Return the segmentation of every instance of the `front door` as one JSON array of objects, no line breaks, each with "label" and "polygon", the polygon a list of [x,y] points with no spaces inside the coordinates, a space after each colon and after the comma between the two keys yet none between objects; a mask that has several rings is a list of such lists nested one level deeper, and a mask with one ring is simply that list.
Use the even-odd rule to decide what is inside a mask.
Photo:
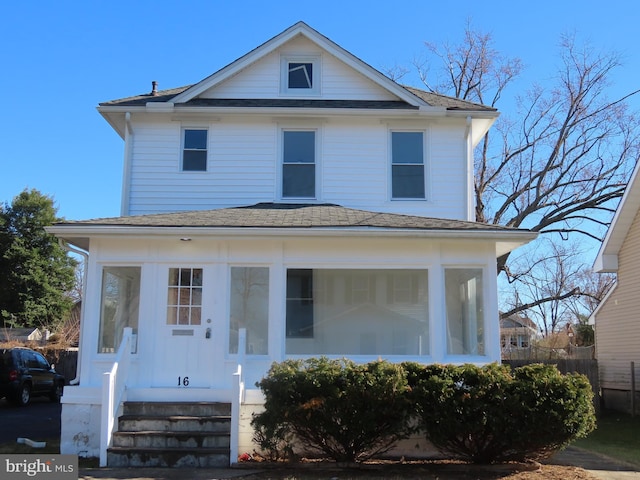
[{"label": "front door", "polygon": [[219,388],[224,380],[222,375],[224,360],[224,335],[223,320],[217,317],[214,308],[216,303],[214,292],[216,293],[214,267],[178,267],[170,266],[159,275],[159,303],[158,308],[153,382],[154,387],[197,388]]}]

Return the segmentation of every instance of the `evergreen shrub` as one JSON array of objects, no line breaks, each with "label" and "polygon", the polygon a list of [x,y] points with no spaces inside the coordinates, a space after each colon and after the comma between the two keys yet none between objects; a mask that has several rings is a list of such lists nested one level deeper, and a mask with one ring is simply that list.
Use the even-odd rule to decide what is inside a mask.
[{"label": "evergreen shrub", "polygon": [[409,435],[412,412],[407,393],[407,379],[401,365],[383,361],[378,361],[360,365],[346,359],[334,360],[322,357],[303,360],[290,360],[273,364],[266,377],[257,383],[265,395],[265,411],[254,416],[252,423],[255,432],[254,439],[265,453],[273,459],[306,454],[320,454],[341,462],[362,461],[387,452],[399,440]]},{"label": "evergreen shrub", "polygon": [[418,425],[432,444],[447,456],[477,463],[534,460],[544,458],[578,438],[584,437],[595,428],[595,414],[592,401],[593,393],[586,377],[579,374],[561,374],[554,365],[532,364],[512,370],[507,366],[493,364],[482,367],[471,365],[421,365],[413,363],[404,363],[412,398],[415,405]]}]

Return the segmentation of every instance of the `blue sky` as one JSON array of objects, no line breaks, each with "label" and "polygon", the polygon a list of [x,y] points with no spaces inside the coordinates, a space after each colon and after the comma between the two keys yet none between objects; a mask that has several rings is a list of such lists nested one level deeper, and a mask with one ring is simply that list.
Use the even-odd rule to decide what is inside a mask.
[{"label": "blue sky", "polygon": [[[0,202],[8,202],[25,188],[34,188],[54,197],[59,215],[73,220],[119,215],[123,151],[123,142],[94,108],[100,102],[148,92],[154,79],[164,89],[196,83],[295,23],[302,20],[372,66],[383,70],[398,64],[410,67],[413,59],[425,52],[424,42],[457,42],[469,21],[475,29],[492,34],[497,48],[505,55],[521,57],[527,68],[518,88],[524,88],[534,81],[544,85],[553,76],[558,59],[557,46],[562,33],[575,33],[579,41],[588,41],[594,48],[621,53],[625,65],[616,71],[610,96],[621,95],[640,88],[640,53],[637,27],[640,21],[640,3],[633,0],[562,0],[529,2],[508,0],[454,1],[409,0],[400,2],[329,0],[314,2],[231,0],[190,1],[90,0],[64,1],[27,0],[3,3],[0,19],[0,91],[2,95],[0,122]],[[405,77],[402,82],[420,87],[414,74]],[[640,110],[640,97],[631,101],[633,109]],[[523,93],[513,88],[508,95]]]}]

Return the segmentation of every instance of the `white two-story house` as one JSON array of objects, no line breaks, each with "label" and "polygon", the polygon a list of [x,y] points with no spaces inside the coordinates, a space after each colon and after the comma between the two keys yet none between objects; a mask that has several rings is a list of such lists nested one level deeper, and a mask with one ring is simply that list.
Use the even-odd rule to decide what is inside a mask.
[{"label": "white two-story house", "polygon": [[[314,356],[347,357],[359,362],[378,360],[485,364],[500,360],[496,258],[535,238],[532,232],[473,222],[473,150],[498,116],[496,109],[399,85],[301,21],[205,79],[190,86],[152,92],[99,104],[98,111],[125,142],[121,217],[62,222],[49,230],[88,259],[77,379],[64,390],[61,452],[95,456],[111,445],[111,412],[119,413],[121,400],[153,402],[235,402],[232,414],[231,462],[238,448],[249,451],[251,434],[242,423],[261,398],[255,384],[275,361]],[[127,327],[131,328],[130,347],[117,355]],[[113,378],[115,397],[108,397],[109,379]]]}]

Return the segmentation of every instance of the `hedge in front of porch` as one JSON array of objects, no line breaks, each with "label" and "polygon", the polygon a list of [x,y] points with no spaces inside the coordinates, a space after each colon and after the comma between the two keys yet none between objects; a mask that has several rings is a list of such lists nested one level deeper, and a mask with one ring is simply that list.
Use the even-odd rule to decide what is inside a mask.
[{"label": "hedge in front of porch", "polygon": [[272,365],[267,377],[257,383],[265,395],[265,410],[253,418],[254,440],[271,459],[293,458],[304,455],[323,455],[338,461],[362,461],[388,452],[398,441],[419,431],[448,458],[458,458],[477,463],[492,463],[513,460],[538,459],[547,456],[593,430],[595,423],[591,389],[586,377],[576,374],[563,375],[552,365],[529,365],[512,370],[507,366],[493,364],[481,367],[473,365],[425,365],[414,363],[394,364],[383,360],[360,365],[346,359],[332,360],[322,357],[305,360],[290,360]]}]

